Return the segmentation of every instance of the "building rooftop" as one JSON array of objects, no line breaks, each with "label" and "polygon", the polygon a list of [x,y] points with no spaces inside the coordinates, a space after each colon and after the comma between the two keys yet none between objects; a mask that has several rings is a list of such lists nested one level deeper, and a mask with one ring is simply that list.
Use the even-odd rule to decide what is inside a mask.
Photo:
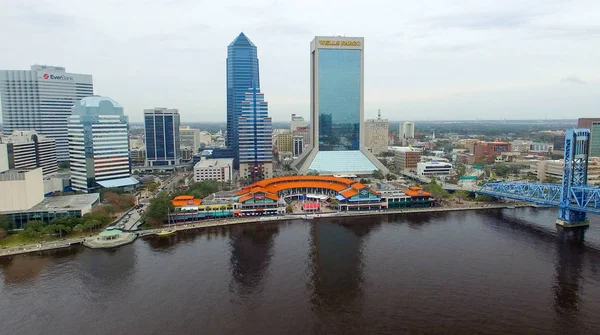
[{"label": "building rooftop", "polygon": [[202,203],[205,204],[211,204],[218,203],[222,201],[225,201],[232,200],[237,197],[235,189],[231,191],[219,191],[215,193],[209,195],[203,199],[202,198]]},{"label": "building rooftop", "polygon": [[310,165],[309,170],[315,170],[322,174],[332,173],[337,174],[342,173],[369,174],[378,168],[361,152],[357,149],[352,151],[319,151]]},{"label": "building rooftop", "polygon": [[229,46],[252,46],[254,47],[255,46],[243,32],[241,32],[230,44]]},{"label": "building rooftop", "polygon": [[89,96],[91,97],[86,97],[81,100],[80,100],[79,104],[86,107],[99,107],[101,102],[106,101],[110,103],[115,107],[122,107],[121,105],[112,99],[108,97],[98,96]]},{"label": "building rooftop", "polygon": [[117,229],[113,229],[111,230],[107,230],[103,231],[98,235],[102,237],[116,236],[122,233],[122,231]]},{"label": "building rooftop", "polygon": [[107,188],[111,188],[127,186],[135,185],[139,183],[140,182],[136,179],[132,177],[124,177],[126,178],[122,178],[109,180],[98,181],[97,183],[101,185],[102,187]]},{"label": "building rooftop", "polygon": [[83,194],[62,196],[52,197],[47,197],[40,203],[36,205],[27,211],[31,212],[54,211],[83,210],[84,210],[92,206],[94,203],[99,202],[99,193],[91,193],[89,194]]},{"label": "building rooftop", "polygon": [[33,171],[37,169],[42,169],[40,166],[39,168],[25,169],[27,168],[17,169],[12,169],[1,172],[0,173],[0,181],[24,180],[27,173]]},{"label": "building rooftop", "polygon": [[388,146],[388,150],[390,151],[405,152],[421,152],[423,151],[422,148],[407,147],[395,146]]},{"label": "building rooftop", "polygon": [[0,136],[0,143],[13,143],[15,144],[30,143],[34,142],[32,137],[37,135],[37,142],[46,142],[50,141],[54,142],[54,139],[47,138],[44,136],[39,134],[34,130],[14,130],[13,133],[7,136]]},{"label": "building rooftop", "polygon": [[221,158],[219,159],[204,159],[198,162],[194,167],[195,168],[206,168],[211,167],[218,168],[222,167],[231,166],[233,165],[233,159],[229,158]]}]

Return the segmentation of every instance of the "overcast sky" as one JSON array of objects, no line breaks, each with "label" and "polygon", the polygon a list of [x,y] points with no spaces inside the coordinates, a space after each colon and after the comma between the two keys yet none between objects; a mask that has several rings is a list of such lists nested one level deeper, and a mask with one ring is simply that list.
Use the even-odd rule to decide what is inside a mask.
[{"label": "overcast sky", "polygon": [[92,74],[96,94],[109,96],[122,104],[132,121],[141,121],[142,109],[156,106],[178,108],[184,121],[226,121],[226,47],[243,30],[258,48],[262,89],[269,104],[270,113],[276,121],[288,120],[291,113],[309,116],[309,44],[315,35],[361,36],[365,38],[365,116],[374,117],[380,108],[384,117],[393,120],[496,119],[519,119],[600,117],[600,0],[534,0],[342,1],[314,0],[288,1],[118,0],[5,0],[0,2],[0,69],[27,69],[34,63],[67,67],[68,72]]}]

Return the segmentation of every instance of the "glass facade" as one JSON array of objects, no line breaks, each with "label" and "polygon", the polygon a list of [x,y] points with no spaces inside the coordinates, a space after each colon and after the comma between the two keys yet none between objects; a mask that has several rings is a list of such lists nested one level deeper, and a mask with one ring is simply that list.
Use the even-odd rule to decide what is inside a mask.
[{"label": "glass facade", "polygon": [[234,164],[237,168],[238,160],[238,153],[239,131],[238,121],[242,114],[242,103],[245,99],[245,95],[249,88],[260,88],[259,73],[259,62],[257,56],[257,48],[248,38],[243,32],[228,46],[227,57],[227,122],[226,145],[234,150],[236,154]]},{"label": "glass facade", "polygon": [[271,118],[268,117],[268,103],[264,101],[264,94],[260,93],[260,89],[256,88],[246,93],[244,102],[242,106],[242,116],[239,120],[239,163],[251,163],[255,164],[272,162],[273,155],[272,152],[273,148],[272,141],[272,125]]},{"label": "glass facade", "polygon": [[146,150],[146,161],[148,166],[155,166],[176,165],[180,163],[181,156],[179,131],[180,121],[180,117],[177,109],[156,108],[144,111]]},{"label": "glass facade", "polygon": [[107,97],[92,96],[84,98],[73,107],[73,112],[69,119],[68,127],[71,180],[72,190],[81,191],[88,193],[95,192],[101,187],[98,182],[131,177],[131,170],[129,156],[129,134],[128,120],[124,113],[123,108],[115,101]]},{"label": "glass facade", "polygon": [[361,73],[361,49],[317,49],[318,55],[318,94],[319,126],[319,151],[336,151],[359,150],[360,144],[360,95]]}]

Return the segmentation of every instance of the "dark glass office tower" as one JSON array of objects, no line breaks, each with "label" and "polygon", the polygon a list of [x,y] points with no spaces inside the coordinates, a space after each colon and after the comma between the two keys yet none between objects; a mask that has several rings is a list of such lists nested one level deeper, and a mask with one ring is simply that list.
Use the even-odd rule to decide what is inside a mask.
[{"label": "dark glass office tower", "polygon": [[157,108],[144,110],[145,133],[146,153],[146,166],[156,166],[179,165],[181,161],[180,140],[179,130],[180,124],[180,116],[177,109]]},{"label": "dark glass office tower", "polygon": [[242,103],[245,99],[245,94],[251,88],[260,88],[259,73],[259,62],[257,56],[257,48],[248,38],[244,33],[242,33],[228,46],[227,61],[227,124],[226,145],[230,148],[234,149],[235,155],[234,165],[236,169],[239,168],[239,159],[238,146],[239,138],[238,121],[242,114]]}]

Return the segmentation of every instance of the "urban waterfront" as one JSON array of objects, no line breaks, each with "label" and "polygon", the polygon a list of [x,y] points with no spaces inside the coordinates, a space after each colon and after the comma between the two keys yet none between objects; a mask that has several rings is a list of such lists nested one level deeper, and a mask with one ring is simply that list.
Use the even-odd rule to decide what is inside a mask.
[{"label": "urban waterfront", "polygon": [[413,332],[456,333],[598,333],[600,322],[596,316],[600,311],[600,217],[590,216],[591,225],[583,237],[582,231],[558,232],[555,226],[556,209],[520,208],[514,209],[435,213],[291,221],[210,228],[194,231],[182,231],[173,236],[140,239],[133,244],[111,250],[91,250],[80,246],[48,252],[0,258],[0,301],[2,334],[71,334],[90,333],[139,334],[192,333],[270,333],[302,334],[313,333],[392,333]]}]

